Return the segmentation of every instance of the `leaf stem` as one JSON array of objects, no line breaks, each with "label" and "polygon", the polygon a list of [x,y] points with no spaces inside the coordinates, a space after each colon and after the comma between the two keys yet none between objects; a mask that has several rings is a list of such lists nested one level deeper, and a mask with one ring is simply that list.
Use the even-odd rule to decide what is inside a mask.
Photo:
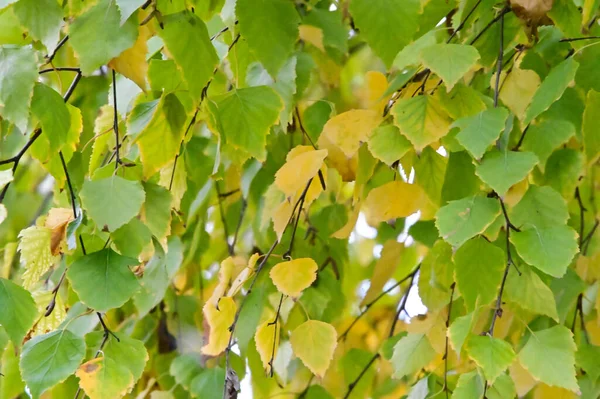
[{"label": "leaf stem", "polygon": [[269,372],[271,379],[274,374],[273,365],[275,354],[275,349],[277,341],[277,337],[278,329],[277,325],[283,300],[284,298],[284,294],[281,294],[275,318],[273,322],[268,323],[269,326],[274,325],[274,333],[272,351],[270,359],[268,363],[270,368]]},{"label": "leaf stem", "polygon": [[446,328],[445,348],[444,359],[444,381],[443,388],[445,393],[446,399],[449,397],[449,393],[447,381],[448,365],[449,343],[449,330],[453,300],[456,284],[454,281],[451,286],[450,302],[449,302],[447,319],[445,324]]},{"label": "leaf stem", "polygon": [[113,130],[115,134],[115,140],[116,144],[115,149],[115,170],[117,170],[121,162],[119,149],[120,145],[119,140],[119,129],[118,124],[119,124],[117,108],[117,98],[116,75],[116,71],[112,68],[113,98]]}]

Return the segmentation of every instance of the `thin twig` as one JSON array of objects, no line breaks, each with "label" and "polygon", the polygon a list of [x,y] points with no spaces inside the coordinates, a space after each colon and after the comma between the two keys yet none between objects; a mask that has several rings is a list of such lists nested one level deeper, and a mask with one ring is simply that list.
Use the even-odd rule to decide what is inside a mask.
[{"label": "thin twig", "polygon": [[225,213],[222,202],[221,194],[218,182],[215,182],[215,186],[217,193],[218,202],[220,214],[221,221],[223,225],[223,228],[225,239],[228,249],[229,256],[235,256],[234,251],[232,246],[229,242],[229,236],[226,219]]},{"label": "thin twig", "polygon": [[272,351],[270,359],[268,363],[270,369],[269,373],[271,378],[273,377],[274,373],[273,365],[275,354],[275,349],[277,341],[277,334],[279,329],[277,327],[278,319],[279,321],[280,312],[284,296],[285,295],[281,294],[279,303],[274,321],[268,323],[269,326],[273,325],[274,327],[274,335],[273,342]]},{"label": "thin twig", "polygon": [[[239,317],[243,308],[255,285],[260,274],[279,242],[279,240],[275,239],[272,245],[259,264],[256,269],[255,275],[251,281],[246,295],[243,297],[235,314],[233,322],[229,328],[230,335],[227,347],[225,353],[225,362],[226,376],[228,371],[230,368],[230,353],[232,348],[234,335]],[[283,232],[284,234],[292,220],[300,201],[304,199],[310,186],[310,182],[306,186],[299,199],[296,203],[292,211],[292,214],[288,220]],[[223,389],[223,398],[227,399],[227,379],[225,377]]]},{"label": "thin twig", "polygon": [[242,197],[242,203],[240,213],[240,215],[236,228],[231,245],[231,248],[232,252],[235,252],[235,248],[238,238],[241,227],[245,213],[247,207],[247,203],[246,199]]},{"label": "thin twig", "polygon": [[372,364],[380,357],[380,353],[376,353],[363,368],[359,375],[357,376],[353,382],[348,385],[348,388],[344,397],[344,399],[348,399],[350,395],[356,386],[362,378],[366,373]]},{"label": "thin twig", "polygon": [[412,288],[413,288],[415,278],[419,269],[420,269],[420,265],[411,276],[409,284],[405,293],[401,299],[400,304],[396,312],[389,331],[388,338],[394,336],[397,321],[402,311],[404,311],[406,306],[407,300]]},{"label": "thin twig", "polygon": [[66,35],[59,42],[51,54],[47,55],[45,58],[46,61],[45,64],[46,65],[52,62],[58,51],[66,43],[70,36]]},{"label": "thin twig", "polygon": [[568,38],[564,38],[559,40],[559,42],[572,42],[576,41],[589,40],[600,39],[600,36],[588,36],[590,37],[586,37]]},{"label": "thin twig", "polygon": [[118,125],[119,123],[117,109],[117,97],[116,76],[116,72],[113,68],[112,72],[113,94],[113,130],[115,134],[115,140],[116,144],[115,151],[115,170],[117,170],[120,163],[121,163],[119,147],[120,147],[119,138],[119,130]]},{"label": "thin twig", "polygon": [[469,43],[469,45],[472,45],[477,42],[486,31],[497,22],[501,19],[503,15],[511,11],[511,7],[507,6],[500,11],[499,15],[498,15],[487,24]]},{"label": "thin twig", "polygon": [[449,393],[447,381],[448,365],[449,343],[449,335],[448,331],[450,324],[453,299],[456,284],[454,281],[451,286],[450,302],[449,302],[447,319],[445,324],[446,328],[445,348],[444,359],[444,381],[443,390],[444,388],[446,398],[448,399]]},{"label": "thin twig", "polygon": [[498,107],[498,102],[500,83],[500,76],[502,69],[503,65],[504,43],[504,15],[503,11],[500,15],[500,36],[499,34],[500,40],[497,61],[497,68],[495,81],[494,100],[494,107]]},{"label": "thin twig", "polygon": [[61,162],[66,178],[67,183],[68,185],[70,196],[70,201],[72,206],[73,216],[74,219],[77,219],[76,200],[69,173],[67,167],[62,151],[59,151],[59,155]]},{"label": "thin twig", "polygon": [[471,9],[464,19],[454,31],[448,39],[446,43],[450,43],[450,42],[463,27],[469,18],[480,4],[483,0],[478,0],[477,2]]},{"label": "thin twig", "polygon": [[76,67],[56,67],[52,68],[49,68],[38,71],[39,74],[43,74],[51,72],[60,71],[74,72],[78,73],[81,71],[80,68]]}]

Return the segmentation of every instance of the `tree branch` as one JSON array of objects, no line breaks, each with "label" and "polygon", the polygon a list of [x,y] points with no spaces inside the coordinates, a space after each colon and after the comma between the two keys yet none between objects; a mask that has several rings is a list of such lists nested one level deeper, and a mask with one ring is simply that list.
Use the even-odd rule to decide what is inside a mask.
[{"label": "tree branch", "polygon": [[278,329],[277,325],[284,296],[285,295],[281,294],[280,299],[275,318],[273,322],[268,323],[269,326],[273,325],[274,327],[274,335],[273,342],[272,351],[270,359],[268,363],[270,369],[269,373],[271,378],[272,378],[274,374],[273,365],[275,354],[275,349],[277,341],[277,333],[279,329]]},{"label": "tree branch", "polygon": [[445,348],[444,359],[444,381],[443,388],[445,393],[446,399],[449,397],[449,393],[447,381],[448,365],[449,341],[449,334],[448,332],[450,324],[453,299],[456,284],[454,281],[451,286],[450,302],[449,302],[447,319],[445,324],[446,328]]},{"label": "tree branch", "polygon": [[112,72],[113,94],[113,130],[115,134],[115,140],[116,144],[115,149],[115,170],[117,170],[120,163],[121,163],[119,146],[120,148],[119,137],[119,124],[117,108],[117,97],[116,76],[116,72],[113,68]]},{"label": "tree branch", "polygon": [[472,45],[477,42],[486,31],[503,17],[503,15],[511,11],[511,7],[507,6],[500,11],[499,15],[498,15],[487,24],[469,43],[469,45]]},{"label": "tree branch", "polygon": [[58,51],[62,48],[64,44],[68,41],[69,37],[68,35],[67,35],[62,38],[53,51],[53,52],[45,57],[46,61],[44,65],[46,65],[52,62]]},{"label": "tree branch", "polygon": [[500,39],[497,61],[497,68],[495,81],[494,100],[494,107],[498,107],[498,102],[500,83],[500,76],[502,69],[503,65],[504,43],[504,12],[501,12],[500,15],[500,36],[499,34]]}]

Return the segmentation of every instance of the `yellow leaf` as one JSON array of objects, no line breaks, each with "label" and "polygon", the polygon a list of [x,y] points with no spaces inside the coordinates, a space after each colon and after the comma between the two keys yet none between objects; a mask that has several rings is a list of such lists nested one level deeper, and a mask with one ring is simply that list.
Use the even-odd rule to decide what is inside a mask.
[{"label": "yellow leaf", "polygon": [[262,361],[264,369],[269,373],[271,369],[270,361],[276,356],[280,340],[279,327],[278,323],[271,324],[271,322],[267,321],[258,326],[255,336],[256,347]]},{"label": "yellow leaf", "polygon": [[338,239],[347,239],[352,232],[356,224],[358,217],[360,213],[360,203],[357,203],[353,211],[348,214],[348,220],[346,224],[341,228],[337,231],[330,236]]},{"label": "yellow leaf", "polygon": [[566,389],[558,387],[551,386],[541,383],[536,387],[533,399],[574,399],[578,397],[576,394]]},{"label": "yellow leaf", "polygon": [[418,185],[406,183],[402,181],[392,181],[376,188],[370,191],[364,203],[363,207],[368,223],[372,225],[377,225],[378,223],[401,217],[406,217],[416,212],[425,201],[425,195],[422,189]]},{"label": "yellow leaf", "polygon": [[370,71],[366,73],[367,96],[366,108],[370,109],[381,115],[391,95],[390,96],[382,97],[387,89],[388,85],[387,79],[383,73],[376,71]]},{"label": "yellow leaf", "polygon": [[298,297],[302,291],[310,286],[315,280],[318,266],[314,260],[310,258],[301,258],[288,261],[282,262],[274,266],[270,272],[270,276],[274,284],[277,288],[279,292],[292,297]]},{"label": "yellow leaf", "polygon": [[59,294],[57,295],[52,313],[47,317],[45,317],[46,309],[50,303],[54,295],[51,291],[38,291],[32,294],[35,301],[38,312],[38,321],[34,326],[31,336],[35,336],[45,334],[55,330],[63,322],[66,317],[66,308]]},{"label": "yellow leaf", "polygon": [[22,277],[23,283],[23,287],[29,290],[37,283],[43,274],[47,272],[54,263],[58,261],[59,257],[53,255],[51,250],[52,230],[44,226],[32,226],[19,232],[20,243],[18,248],[21,253],[21,259],[25,266],[25,271]]},{"label": "yellow leaf", "polygon": [[509,373],[515,384],[516,391],[519,397],[524,396],[528,392],[535,386],[537,382],[526,369],[522,367],[518,361],[516,361],[509,367]]},{"label": "yellow leaf", "polygon": [[293,213],[294,206],[289,200],[285,200],[274,210],[272,217],[275,231],[278,239],[280,241],[287,225]]},{"label": "yellow leaf", "polygon": [[296,328],[292,333],[290,340],[294,354],[301,359],[305,366],[309,368],[316,376],[323,377],[329,366],[337,344],[337,332],[333,326],[325,322],[314,320],[308,320]]},{"label": "yellow leaf", "polygon": [[275,175],[275,185],[288,197],[297,194],[298,191],[303,191],[306,185],[310,179],[315,177],[323,164],[323,162],[327,155],[327,150],[315,150],[307,146],[298,146],[291,150],[288,154],[286,163],[279,169]]},{"label": "yellow leaf", "polygon": [[361,307],[370,302],[381,293],[385,284],[393,275],[396,270],[397,265],[400,263],[400,259],[404,250],[404,244],[400,243],[395,240],[388,240],[384,245],[381,253],[381,257],[376,262],[368,291],[360,305]]},{"label": "yellow leaf", "polygon": [[210,297],[208,301],[215,306],[216,306],[220,298],[224,296],[225,293],[229,287],[233,276],[235,265],[234,258],[229,257],[221,262],[219,270],[218,283]]},{"label": "yellow leaf", "polygon": [[[503,82],[499,93],[499,97],[502,102],[506,106],[521,120],[525,117],[525,113],[537,89],[540,85],[540,78],[537,73],[532,70],[523,70],[515,67],[505,78]],[[492,76],[492,79],[495,83],[495,76]]]},{"label": "yellow leaf", "polygon": [[300,39],[306,42],[311,44],[316,47],[323,52],[325,52],[323,41],[323,33],[322,29],[314,26],[308,25],[299,25],[299,35]]},{"label": "yellow leaf", "polygon": [[254,275],[255,271],[255,266],[260,256],[257,252],[250,257],[247,265],[237,276],[234,280],[227,294],[228,297],[232,297],[240,290],[244,283],[250,279]]},{"label": "yellow leaf", "polygon": [[355,180],[358,163],[358,153],[350,157],[346,156],[342,150],[338,147],[328,138],[321,134],[318,142],[320,149],[328,149],[328,157],[327,155],[328,164],[337,170],[340,174],[343,181],[347,182]]},{"label": "yellow leaf", "polygon": [[[362,142],[366,142],[374,129],[378,126],[382,119],[381,114],[372,110],[364,110],[354,109],[338,115],[332,118],[326,123],[320,136],[319,143],[321,143],[321,137],[326,137],[331,143],[340,148],[343,153],[349,158],[353,156],[358,150]],[[320,144],[320,148],[327,148]]]},{"label": "yellow leaf", "polygon": [[204,355],[216,356],[223,352],[227,347],[230,336],[229,328],[233,323],[236,311],[236,304],[232,297],[222,297],[218,303],[218,307],[208,301],[204,307],[205,320],[209,327],[208,343],[200,349]]},{"label": "yellow leaf", "polygon": [[79,385],[90,399],[103,399],[122,398],[132,388],[134,383],[133,376],[129,369],[110,358],[102,357],[91,360],[81,365],[75,374],[79,379]]},{"label": "yellow leaf", "polygon": [[51,229],[51,249],[52,255],[58,255],[62,252],[61,245],[66,236],[66,230],[68,223],[74,220],[72,209],[66,208],[50,208],[45,224],[45,227]]},{"label": "yellow leaf", "polygon": [[138,38],[132,47],[126,50],[117,57],[113,58],[108,64],[108,66],[131,80],[139,86],[144,91],[146,91],[146,77],[148,69],[148,64],[146,60],[147,48],[147,41],[151,34],[146,24],[139,27]]}]

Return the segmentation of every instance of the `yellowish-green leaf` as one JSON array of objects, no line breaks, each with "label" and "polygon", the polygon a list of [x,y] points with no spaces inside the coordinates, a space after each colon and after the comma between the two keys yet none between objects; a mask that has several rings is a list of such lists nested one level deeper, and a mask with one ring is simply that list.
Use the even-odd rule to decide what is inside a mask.
[{"label": "yellowish-green leaf", "polygon": [[340,114],[330,119],[325,125],[320,137],[319,142],[325,137],[333,144],[339,148],[348,157],[352,157],[358,150],[361,144],[367,141],[374,129],[378,126],[381,121],[380,114],[372,110],[363,110],[355,109]]},{"label": "yellowish-green leaf", "polygon": [[79,385],[90,399],[106,399],[123,397],[132,388],[134,383],[132,374],[126,367],[107,357],[100,357],[91,360],[81,365],[75,374],[79,379]]},{"label": "yellowish-green leaf", "polygon": [[420,55],[423,64],[443,79],[447,91],[450,91],[457,82],[468,72],[473,68],[480,57],[476,48],[470,45],[454,44],[434,44],[422,50]]},{"label": "yellowish-green leaf", "polygon": [[499,375],[507,369],[513,361],[516,355],[509,343],[503,340],[489,336],[476,335],[469,338],[466,345],[466,350],[471,358],[476,362],[478,366],[482,368],[487,381],[493,383]]},{"label": "yellowish-green leaf", "polygon": [[425,194],[422,188],[415,184],[410,184],[397,180],[385,184],[370,191],[363,205],[363,210],[369,223],[373,225],[390,220],[402,217],[406,217],[416,212],[423,205],[426,198]]},{"label": "yellowish-green leaf", "polygon": [[331,361],[337,344],[337,333],[334,327],[330,324],[316,320],[308,320],[296,328],[292,333],[290,340],[294,354],[301,359],[305,366],[309,368],[316,376],[322,378],[329,367]]},{"label": "yellowish-green leaf", "polygon": [[22,277],[24,287],[29,290],[33,288],[42,276],[49,270],[51,266],[59,260],[59,257],[53,255],[51,250],[52,230],[46,227],[40,226],[32,226],[21,231],[19,235],[20,240],[18,249],[21,253],[21,259],[24,264],[25,270]]},{"label": "yellowish-green leaf", "polygon": [[[502,83],[499,93],[499,98],[506,107],[521,120],[525,117],[525,112],[540,84],[540,78],[538,74],[532,70],[526,69],[522,69],[514,67],[508,75],[501,75]],[[495,76],[492,77],[495,83]]]},{"label": "yellowish-green leaf", "polygon": [[434,359],[436,353],[426,335],[422,334],[409,334],[395,344],[391,361],[394,371],[393,377],[398,379],[407,376],[411,375],[425,366]]},{"label": "yellowish-green leaf", "polygon": [[146,24],[142,26],[140,26],[138,36],[136,41],[132,47],[126,50],[118,56],[112,59],[108,64],[108,66],[136,83],[141,89],[145,91],[147,86],[146,81],[146,77],[148,69],[148,64],[146,60],[147,51],[147,45],[146,43],[151,34],[151,33]]},{"label": "yellowish-green leaf", "polygon": [[275,175],[275,185],[287,196],[292,196],[303,190],[310,179],[315,177],[322,166],[324,160],[327,155],[327,150],[313,150],[312,147],[304,146],[298,146],[291,150],[287,156],[287,162],[279,169]]},{"label": "yellowish-green leaf", "polygon": [[277,353],[279,345],[280,335],[279,331],[280,325],[277,323],[271,323],[270,321],[266,321],[258,326],[254,337],[256,345],[256,348],[260,356],[264,369],[268,372],[270,372],[271,368],[272,355],[274,357]]}]

